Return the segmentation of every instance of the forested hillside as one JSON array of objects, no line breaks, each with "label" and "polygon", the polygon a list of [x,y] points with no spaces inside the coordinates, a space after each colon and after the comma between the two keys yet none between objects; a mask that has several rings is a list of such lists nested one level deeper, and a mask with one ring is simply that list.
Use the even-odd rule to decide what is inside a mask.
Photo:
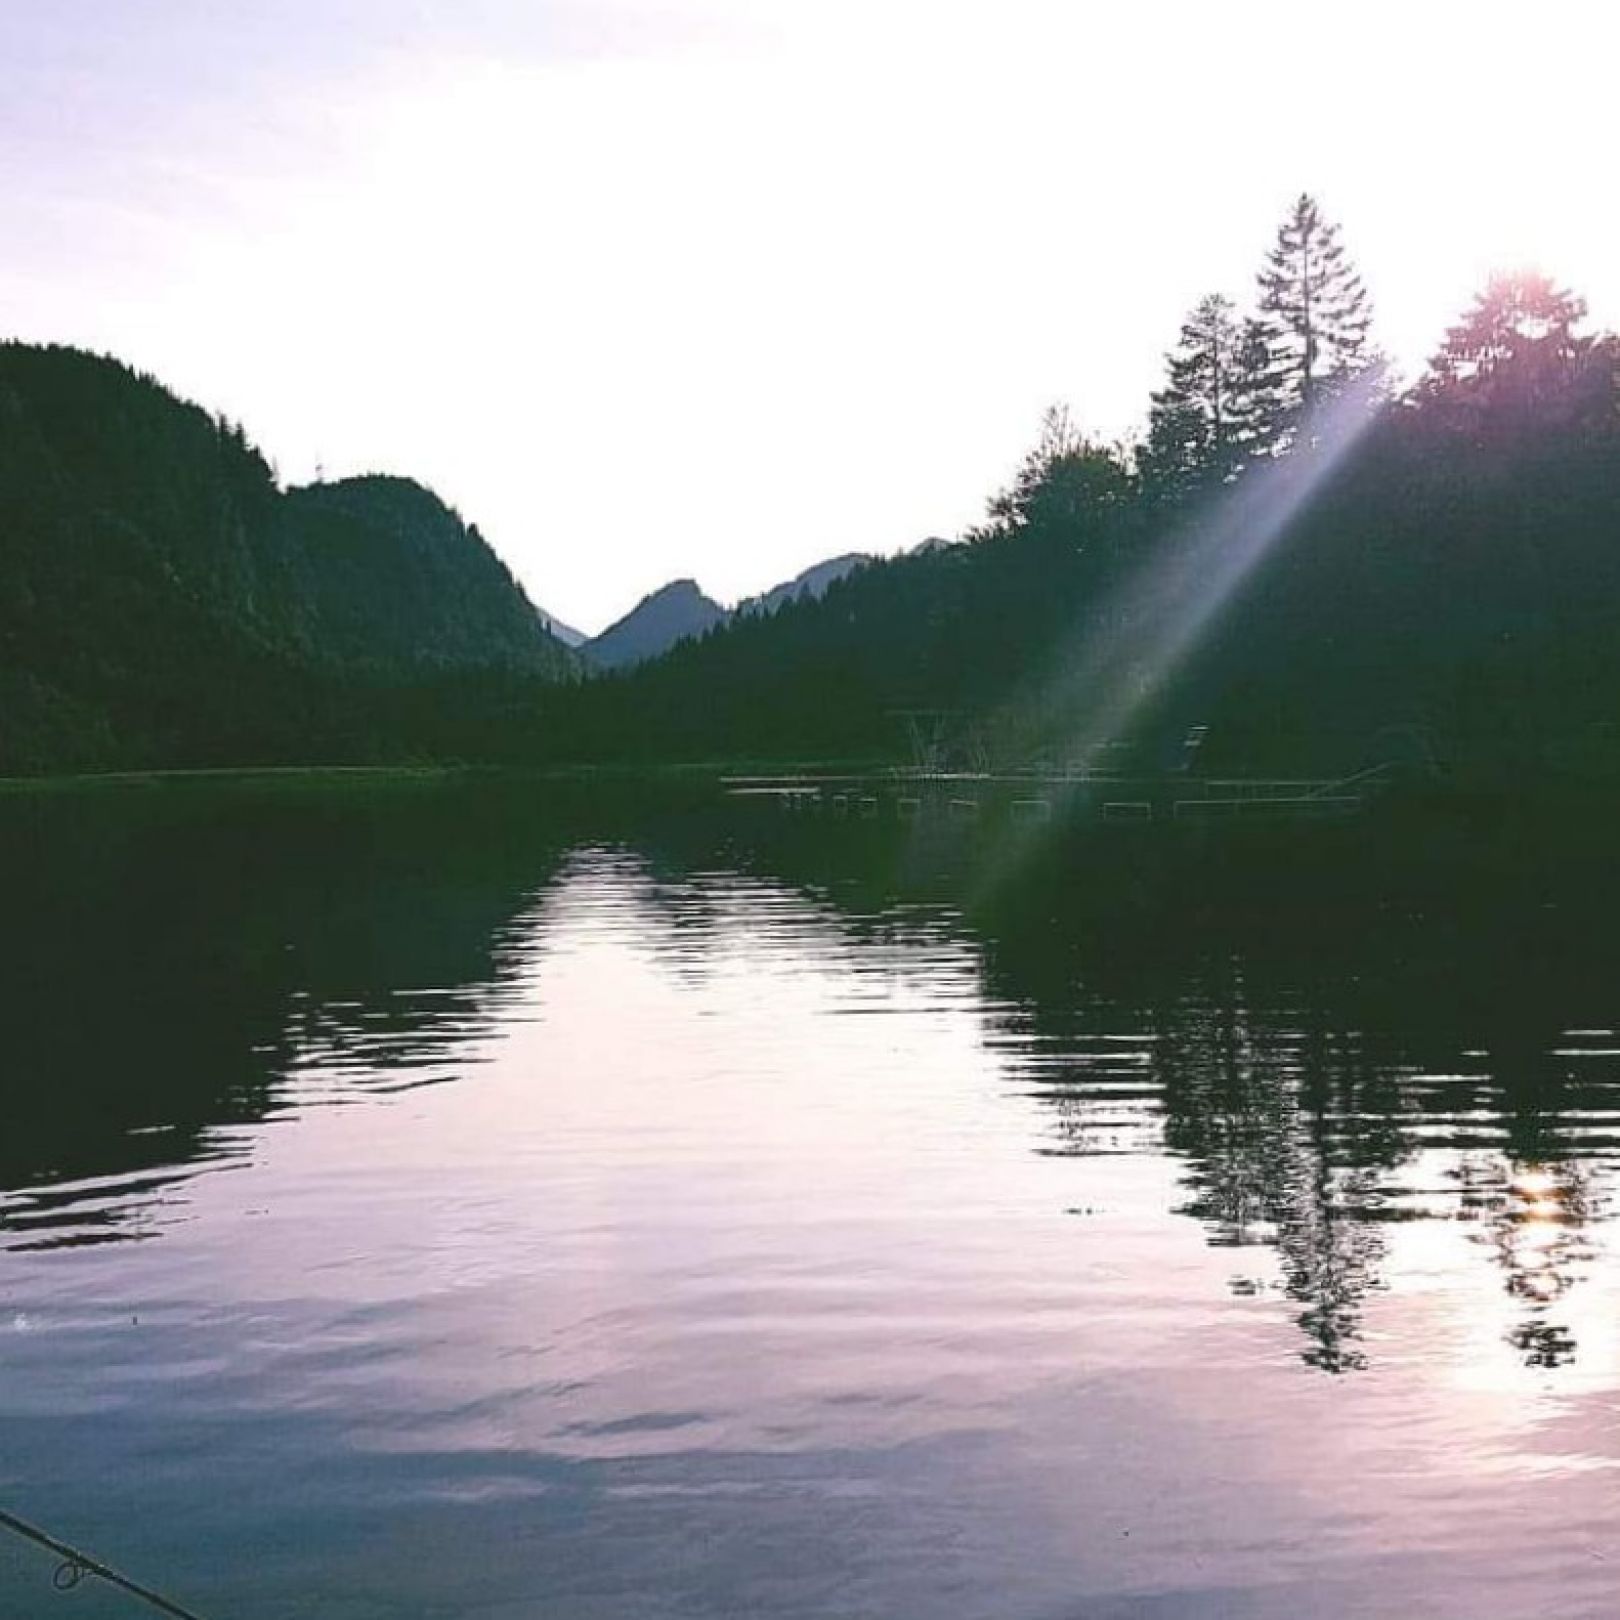
[{"label": "forested hillside", "polygon": [[375,692],[456,672],[551,678],[571,673],[572,657],[546,633],[511,576],[478,535],[427,491],[403,478],[364,478],[284,492],[244,434],[116,362],[71,350],[0,345],[0,770],[339,758],[401,750],[404,740],[379,730],[370,713]]},{"label": "forested hillside", "polygon": [[397,674],[496,667],[547,675],[571,668],[554,637],[536,633],[536,611],[474,526],[468,527],[430,491],[406,478],[371,476],[292,489],[281,499],[269,554],[283,571],[276,600],[285,607],[289,635],[306,658]]},{"label": "forested hillside", "polygon": [[446,759],[512,763],[900,759],[923,736],[939,763],[1057,764],[1127,756],[1149,766],[1181,761],[1190,732],[1204,738],[1200,764],[1225,770],[1347,771],[1398,753],[1499,769],[1616,763],[1620,740],[1620,342],[1588,327],[1582,299],[1537,272],[1493,277],[1414,382],[1397,386],[1377,349],[1372,308],[1337,230],[1305,196],[1283,222],[1247,310],[1220,292],[1199,300],[1173,344],[1139,444],[1098,444],[1054,408],[1026,461],[968,536],[861,566],[768,612],[701,613],[700,634],[635,669],[575,682],[576,667],[474,529],[409,480],[366,478],[283,492],[244,435],[112,362],[62,350],[0,347],[0,771],[141,765]]},{"label": "forested hillside", "polygon": [[1337,230],[1301,197],[1262,268],[1250,314],[1219,293],[1199,301],[1170,353],[1142,443],[1124,448],[1090,441],[1056,408],[1030,456],[967,542],[873,565],[764,621],[743,618],[622,681],[598,683],[574,695],[554,740],[574,752],[683,757],[900,757],[921,726],[949,762],[1064,763],[1110,749],[1150,765],[1173,761],[1192,727],[1207,727],[1204,765],[1289,771],[1350,769],[1401,753],[1508,768],[1611,759],[1620,691],[1620,344],[1585,327],[1583,301],[1535,272],[1493,277],[1412,386],[1396,388],[1375,346],[1371,306]]}]

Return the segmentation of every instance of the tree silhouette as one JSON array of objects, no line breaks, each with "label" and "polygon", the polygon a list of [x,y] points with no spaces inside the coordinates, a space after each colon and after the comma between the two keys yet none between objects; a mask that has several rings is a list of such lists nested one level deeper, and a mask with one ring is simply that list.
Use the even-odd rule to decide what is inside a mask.
[{"label": "tree silhouette", "polygon": [[1209,294],[1198,303],[1182,325],[1176,346],[1166,358],[1167,378],[1164,387],[1152,396],[1148,436],[1139,461],[1145,479],[1156,492],[1179,496],[1211,480],[1224,480],[1235,474],[1240,464],[1245,433],[1252,419],[1252,369],[1245,366],[1245,350],[1253,335],[1241,324],[1231,301],[1222,294]]},{"label": "tree silhouette", "polygon": [[[1304,196],[1283,223],[1250,320],[1217,295],[1201,301],[1181,330],[1137,461],[1084,436],[1063,406],[1048,412],[1037,442],[966,544],[932,543],[858,571],[817,599],[738,619],[621,679],[583,683],[479,532],[418,485],[372,476],[285,490],[236,423],[207,416],[110,360],[0,343],[0,773],[189,765],[449,760],[497,764],[721,760],[893,763],[906,744],[896,713],[949,710],[1009,762],[1063,758],[1102,710],[1097,668],[1121,669],[1140,698],[1123,741],[1156,760],[1199,725],[1204,770],[1344,774],[1383,757],[1391,727],[1422,730],[1451,767],[1494,772],[1528,762],[1620,775],[1611,697],[1620,686],[1620,552],[1611,544],[1620,510],[1620,346],[1580,331],[1581,301],[1538,276],[1498,277],[1452,331],[1419,389],[1346,446],[1329,479],[1297,479],[1298,508],[1216,612],[1175,623],[1173,583],[1201,521],[1257,508],[1288,480],[1270,457],[1312,437],[1307,412],[1379,363],[1367,345],[1368,301],[1332,226]],[[1153,639],[1176,647],[1174,668],[1148,670]],[[1185,496],[1218,492],[1210,510],[1175,511]]]},{"label": "tree silhouette", "polygon": [[1615,415],[1616,356],[1612,340],[1602,341],[1576,332],[1586,313],[1585,301],[1536,270],[1494,274],[1461,321],[1449,330],[1418,390],[1419,401],[1443,411],[1449,421],[1465,430],[1486,433],[1521,430],[1535,424],[1568,427]]},{"label": "tree silhouette", "polygon": [[1024,459],[1011,485],[988,502],[991,525],[974,533],[973,538],[984,539],[1032,530],[1045,533],[1066,528],[1094,513],[1123,504],[1131,492],[1131,479],[1119,452],[1088,439],[1074,423],[1066,405],[1053,405],[1044,412],[1039,439]]},{"label": "tree silhouette", "polygon": [[1376,362],[1369,343],[1372,315],[1370,299],[1341,242],[1339,227],[1325,219],[1312,196],[1302,193],[1283,222],[1259,276],[1259,320],[1269,355],[1268,379],[1272,393],[1268,438],[1274,442],[1286,441],[1299,431],[1301,421],[1328,395]]}]

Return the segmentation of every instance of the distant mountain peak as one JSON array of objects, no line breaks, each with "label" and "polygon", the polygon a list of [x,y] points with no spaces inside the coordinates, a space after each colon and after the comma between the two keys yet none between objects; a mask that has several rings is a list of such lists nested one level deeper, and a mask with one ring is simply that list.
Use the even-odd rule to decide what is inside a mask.
[{"label": "distant mountain peak", "polygon": [[738,615],[770,615],[792,600],[820,598],[833,583],[872,559],[865,553],[848,553],[818,563],[762,594],[744,599],[730,612],[703,592],[695,578],[675,578],[643,598],[628,614],[579,649],[586,661],[601,669],[623,669],[659,657],[681,641],[695,638]]},{"label": "distant mountain peak", "polygon": [[650,594],[644,601],[654,601],[679,598],[710,600],[705,594],[695,579],[688,577],[682,577],[671,581]]},{"label": "distant mountain peak", "polygon": [[585,642],[580,651],[589,663],[603,670],[628,668],[661,655],[682,640],[694,638],[726,620],[726,610],[702,592],[695,579],[683,578],[671,581],[643,598],[631,611],[599,635]]},{"label": "distant mountain peak", "polygon": [[771,613],[787,603],[804,598],[820,598],[835,583],[859,567],[874,560],[868,553],[850,552],[826,559],[807,568],[792,578],[759,595],[741,600],[735,611],[739,614]]}]

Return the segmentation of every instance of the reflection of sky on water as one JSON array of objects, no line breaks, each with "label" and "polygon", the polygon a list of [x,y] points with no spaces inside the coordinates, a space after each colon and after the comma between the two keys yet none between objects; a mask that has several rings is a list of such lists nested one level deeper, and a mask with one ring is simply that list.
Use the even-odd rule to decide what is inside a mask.
[{"label": "reflection of sky on water", "polygon": [[[682,864],[597,845],[464,906],[464,979],[432,983],[397,930],[352,929],[340,955],[316,905],[303,922],[328,953],[309,973],[276,974],[242,1016],[253,1056],[211,1123],[187,1087],[184,1131],[137,1124],[135,1167],[38,1179],[5,1195],[0,1260],[0,1496],[224,1614],[382,1614],[1189,1615],[1426,1614],[1605,1613],[1619,1432],[1611,1213],[1617,1052],[1590,1005],[1543,1046],[1539,1084],[1519,1087],[1469,1029],[1358,1025],[1285,963],[1208,953],[1144,976],[1050,935],[974,923],[939,900],[880,905],[812,890],[743,859]],[[0,1563],[0,1597],[37,1595],[26,1560]],[[423,873],[418,916],[442,946],[446,908]]]}]

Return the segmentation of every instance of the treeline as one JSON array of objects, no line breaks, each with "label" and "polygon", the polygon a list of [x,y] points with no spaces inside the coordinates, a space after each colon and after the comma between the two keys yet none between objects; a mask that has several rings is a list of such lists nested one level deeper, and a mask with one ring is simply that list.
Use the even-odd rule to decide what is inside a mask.
[{"label": "treeline", "polygon": [[424,760],[533,764],[903,759],[919,738],[941,764],[1062,763],[1112,750],[1153,765],[1184,761],[1190,734],[1205,738],[1199,763],[1224,769],[1349,770],[1401,751],[1495,769],[1607,762],[1620,684],[1620,342],[1587,326],[1583,301],[1537,272],[1492,277],[1414,383],[1398,387],[1378,349],[1371,302],[1337,227],[1305,196],[1284,218],[1246,309],[1220,292],[1199,300],[1175,338],[1139,444],[1099,444],[1054,409],[1024,464],[964,539],[858,568],[823,595],[733,620],[631,674],[585,681],[476,531],[408,480],[364,479],[283,492],[244,435],[111,362],[69,352],[0,345],[0,772],[138,765]]},{"label": "treeline", "polygon": [[1376,344],[1370,300],[1336,226],[1305,196],[1290,211],[1259,273],[1251,311],[1214,292],[1192,309],[1171,351],[1139,445],[1103,445],[1078,432],[1062,408],[1049,412],[1038,443],[966,543],[870,567],[767,622],[731,625],[625,681],[592,684],[563,704],[553,741],[567,751],[643,757],[894,757],[920,714],[958,763],[1060,761],[1123,742],[1146,762],[1170,762],[1193,727],[1208,727],[1203,762],[1233,768],[1348,770],[1401,750],[1489,766],[1569,762],[1606,756],[1620,685],[1620,352],[1613,334],[1586,331],[1584,302],[1535,271],[1493,276],[1413,385],[1398,389]]}]

